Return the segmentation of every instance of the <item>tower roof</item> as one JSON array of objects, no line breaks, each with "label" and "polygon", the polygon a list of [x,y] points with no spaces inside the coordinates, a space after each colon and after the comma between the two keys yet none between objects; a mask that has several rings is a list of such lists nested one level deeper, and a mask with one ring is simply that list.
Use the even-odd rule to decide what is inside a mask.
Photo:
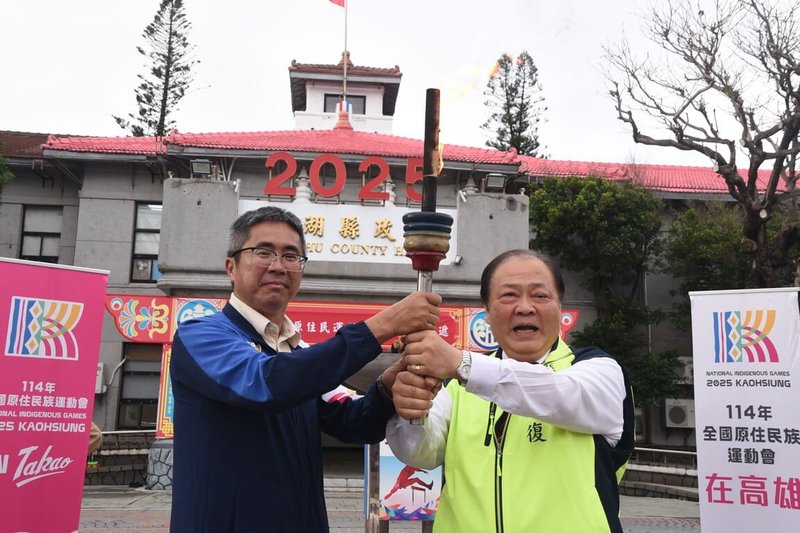
[{"label": "tower roof", "polygon": [[316,64],[298,63],[295,59],[289,68],[289,72],[292,101],[292,111],[305,111],[307,99],[306,88],[306,81],[327,81],[341,83],[344,77],[344,62],[347,61],[347,80],[354,83],[383,86],[384,91],[383,102],[383,116],[394,116],[395,108],[402,74],[397,64],[392,68],[369,67],[353,65],[349,52],[344,52],[338,64]]}]

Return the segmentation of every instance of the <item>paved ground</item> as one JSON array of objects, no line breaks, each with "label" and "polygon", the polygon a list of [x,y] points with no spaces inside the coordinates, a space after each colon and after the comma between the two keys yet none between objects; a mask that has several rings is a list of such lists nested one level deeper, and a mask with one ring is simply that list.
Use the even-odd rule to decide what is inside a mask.
[{"label": "paved ground", "polygon": [[[85,488],[82,507],[80,531],[90,533],[168,533],[171,492],[136,489],[114,486],[89,486]],[[360,449],[326,450],[324,458],[326,501],[331,533],[365,533],[365,522],[363,508],[363,456]],[[698,503],[672,499],[622,496],[621,501],[621,513],[624,532],[631,533],[700,532]],[[419,522],[392,522],[389,531],[421,532],[422,528]]]},{"label": "paved ground", "polygon": [[[171,492],[104,486],[86,487],[83,500],[80,531],[94,533],[118,532],[133,533],[164,533],[168,531]],[[622,524],[626,533],[700,532],[698,503],[667,499],[622,496]],[[359,485],[361,480],[327,479],[326,498],[332,533],[364,533],[363,495]],[[422,531],[419,523],[393,523],[389,530]]]}]

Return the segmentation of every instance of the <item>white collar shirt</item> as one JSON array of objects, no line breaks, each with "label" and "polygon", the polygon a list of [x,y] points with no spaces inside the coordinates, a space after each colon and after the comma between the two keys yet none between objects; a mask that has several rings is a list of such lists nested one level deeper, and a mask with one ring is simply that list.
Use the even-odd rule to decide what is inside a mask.
[{"label": "white collar shirt", "polygon": [[229,302],[233,308],[243,316],[261,335],[267,345],[277,352],[288,352],[297,347],[301,341],[301,337],[294,324],[285,314],[281,325],[276,324],[248,305],[232,293],[230,297]]}]

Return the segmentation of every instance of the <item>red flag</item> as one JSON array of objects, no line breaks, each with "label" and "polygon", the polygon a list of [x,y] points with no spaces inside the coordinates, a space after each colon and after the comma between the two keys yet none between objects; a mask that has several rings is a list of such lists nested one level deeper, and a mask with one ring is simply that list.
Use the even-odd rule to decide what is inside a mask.
[{"label": "red flag", "polygon": [[331,0],[329,1],[339,6],[344,7],[345,4],[345,0]]}]

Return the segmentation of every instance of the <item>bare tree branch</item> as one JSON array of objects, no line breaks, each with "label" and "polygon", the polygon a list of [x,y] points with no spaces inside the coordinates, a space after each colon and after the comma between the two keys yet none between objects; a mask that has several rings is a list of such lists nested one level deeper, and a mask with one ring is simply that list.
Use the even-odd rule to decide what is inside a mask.
[{"label": "bare tree branch", "polygon": [[[659,50],[638,58],[624,39],[614,48],[606,47],[609,89],[619,120],[630,127],[633,139],[637,143],[697,152],[709,158],[734,199],[746,209],[743,236],[757,254],[752,281],[755,286],[766,286],[776,283],[773,273],[791,258],[800,256],[799,200],[796,194],[796,165],[800,147],[800,6],[779,7],[775,0],[717,0],[705,11],[691,0],[668,0],[657,4],[647,16],[646,34]],[[771,242],[765,226],[774,215],[782,217],[781,229]],[[743,175],[738,169],[737,160],[741,156],[748,171]],[[651,127],[652,118],[660,127]]]}]

